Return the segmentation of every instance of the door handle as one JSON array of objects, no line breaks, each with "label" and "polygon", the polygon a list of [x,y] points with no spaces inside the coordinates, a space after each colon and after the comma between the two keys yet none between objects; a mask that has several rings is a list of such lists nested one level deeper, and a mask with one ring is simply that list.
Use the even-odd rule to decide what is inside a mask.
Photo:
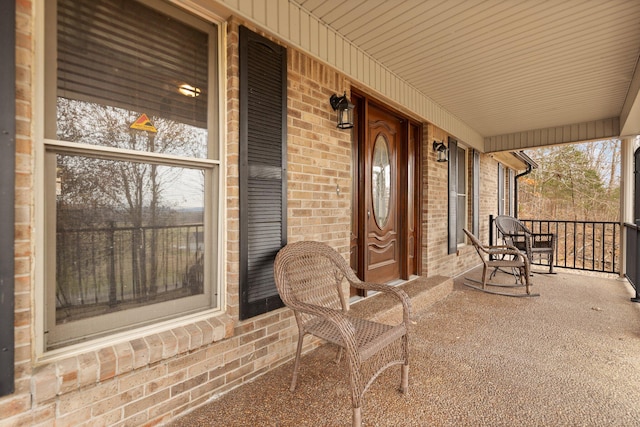
[{"label": "door handle", "polygon": [[367,219],[370,219],[370,216],[371,214],[369,209],[367,212]]}]

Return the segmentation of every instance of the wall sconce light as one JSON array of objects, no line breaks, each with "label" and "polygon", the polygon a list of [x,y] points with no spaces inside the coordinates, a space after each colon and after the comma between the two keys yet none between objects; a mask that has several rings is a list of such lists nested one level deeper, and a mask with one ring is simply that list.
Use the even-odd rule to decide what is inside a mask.
[{"label": "wall sconce light", "polygon": [[333,110],[338,112],[337,117],[337,127],[341,129],[348,129],[353,128],[354,124],[353,115],[353,110],[355,106],[347,99],[346,92],[340,97],[334,94],[330,97],[330,103]]},{"label": "wall sconce light", "polygon": [[440,141],[434,141],[433,144],[433,150],[436,151],[436,156],[437,162],[447,162],[448,160],[448,148],[445,146],[444,141],[438,142]]}]

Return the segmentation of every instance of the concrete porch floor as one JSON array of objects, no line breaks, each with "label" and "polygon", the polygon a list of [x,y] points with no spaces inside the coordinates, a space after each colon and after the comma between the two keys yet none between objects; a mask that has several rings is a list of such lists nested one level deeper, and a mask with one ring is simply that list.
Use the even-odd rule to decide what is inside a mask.
[{"label": "concrete porch floor", "polygon": [[[640,304],[630,302],[634,290],[625,281],[566,272],[553,275],[535,274],[533,291],[542,295],[534,298],[513,298],[483,293],[462,285],[463,276],[455,280],[448,293],[414,311],[415,324],[410,335],[410,382],[408,395],[399,394],[400,368],[392,367],[380,376],[367,392],[363,409],[363,424],[369,426],[640,426]],[[289,392],[292,366],[290,362],[173,421],[170,426],[351,426],[351,404],[345,367],[334,364],[335,347],[325,345],[303,356],[296,392]],[[463,277],[480,277],[481,269],[475,269]],[[514,279],[503,275],[497,279],[508,282]]]}]

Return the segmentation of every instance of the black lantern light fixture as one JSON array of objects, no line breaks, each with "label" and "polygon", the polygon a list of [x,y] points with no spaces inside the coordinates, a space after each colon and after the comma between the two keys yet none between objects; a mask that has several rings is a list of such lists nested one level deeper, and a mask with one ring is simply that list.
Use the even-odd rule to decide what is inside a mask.
[{"label": "black lantern light fixture", "polygon": [[353,117],[353,112],[354,106],[348,99],[345,92],[343,96],[340,97],[334,94],[330,97],[330,104],[333,110],[337,112],[337,127],[341,129],[348,129],[353,128],[354,124]]},{"label": "black lantern light fixture", "polygon": [[437,140],[433,142],[433,150],[436,151],[436,158],[437,162],[447,162],[448,160],[448,148],[445,146],[444,141],[437,141]]}]

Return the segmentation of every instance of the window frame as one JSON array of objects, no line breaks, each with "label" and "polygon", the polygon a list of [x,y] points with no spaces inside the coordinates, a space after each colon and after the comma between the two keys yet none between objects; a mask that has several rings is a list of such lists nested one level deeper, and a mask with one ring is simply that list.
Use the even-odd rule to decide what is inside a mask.
[{"label": "window frame", "polygon": [[[41,0],[36,3],[37,14],[36,27],[42,30],[37,32],[36,66],[36,116],[40,118],[35,129],[36,185],[35,221],[38,234],[35,252],[42,255],[36,257],[35,324],[36,356],[41,360],[54,358],[116,340],[142,336],[156,330],[196,321],[226,311],[226,299],[224,235],[226,190],[224,137],[226,133],[225,108],[225,85],[224,35],[226,31],[226,24],[211,16],[201,17],[177,6],[160,1],[140,0],[141,4],[170,15],[174,18],[209,34],[208,67],[207,158],[185,157],[178,155],[144,152],[50,139],[46,135],[55,135],[57,87],[56,67],[57,13],[56,2],[45,2]],[[52,198],[55,208],[55,179],[50,179],[52,171],[51,159],[55,171],[55,153],[97,157],[112,160],[134,161],[176,167],[187,167],[205,171],[204,224],[208,231],[205,240],[205,267],[207,308],[197,308],[186,314],[177,312],[167,318],[150,319],[138,326],[128,326],[114,332],[101,333],[99,337],[49,350],[46,343],[47,318],[46,309],[51,303],[51,294],[55,308],[55,209],[49,209]],[[156,310],[165,302],[147,306]],[[50,311],[55,319],[55,309]],[[131,311],[138,314],[137,309]]]}]

